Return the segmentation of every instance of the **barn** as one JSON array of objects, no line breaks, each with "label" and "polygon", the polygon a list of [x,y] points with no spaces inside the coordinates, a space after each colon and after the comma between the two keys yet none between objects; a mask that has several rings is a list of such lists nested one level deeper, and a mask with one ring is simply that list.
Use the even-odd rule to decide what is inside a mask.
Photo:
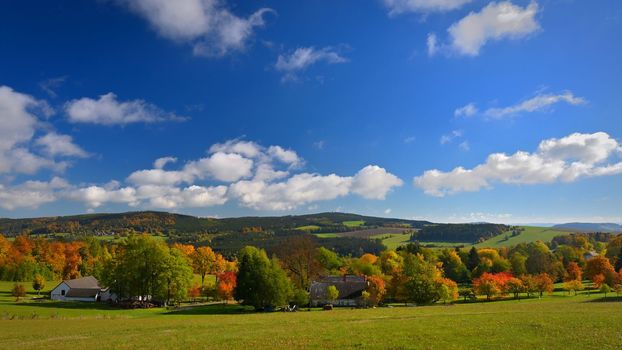
[{"label": "barn", "polygon": [[77,278],[79,279],[66,280],[60,283],[51,291],[50,298],[53,300],[68,301],[82,301],[86,302],[105,301],[111,298],[110,292],[106,289],[102,289],[97,279],[92,276]]},{"label": "barn", "polygon": [[[313,306],[319,306],[329,304],[337,306],[356,306],[361,304],[362,300],[362,292],[367,288],[368,284],[364,276],[348,275],[342,276],[326,276],[317,281],[312,282],[310,289],[310,304]],[[327,296],[327,288],[330,286],[335,286],[339,292],[339,295],[337,299],[333,301],[329,300]]]}]

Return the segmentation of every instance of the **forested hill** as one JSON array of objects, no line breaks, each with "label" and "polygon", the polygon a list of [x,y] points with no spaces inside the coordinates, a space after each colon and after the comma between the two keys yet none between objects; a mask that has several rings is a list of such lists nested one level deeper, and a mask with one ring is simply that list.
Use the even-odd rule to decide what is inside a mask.
[{"label": "forested hill", "polygon": [[306,215],[273,217],[246,217],[218,219],[214,218],[205,218],[162,212],[146,211],[109,214],[90,214],[71,216],[16,219],[0,219],[0,233],[10,237],[24,233],[29,234],[41,234],[64,233],[84,235],[98,235],[121,234],[136,232],[142,232],[172,236],[192,235],[201,233],[238,232],[276,231],[291,230],[301,227],[313,227],[316,232],[337,232],[349,230],[348,222],[358,222],[366,227],[388,227],[395,226],[415,228],[419,228],[432,223],[425,221],[420,221],[373,217],[344,213],[322,213]]},{"label": "forested hill", "polygon": [[622,232],[622,225],[613,223],[582,223],[576,222],[574,223],[569,223],[554,225],[553,228],[563,230],[573,231],[580,232]]}]

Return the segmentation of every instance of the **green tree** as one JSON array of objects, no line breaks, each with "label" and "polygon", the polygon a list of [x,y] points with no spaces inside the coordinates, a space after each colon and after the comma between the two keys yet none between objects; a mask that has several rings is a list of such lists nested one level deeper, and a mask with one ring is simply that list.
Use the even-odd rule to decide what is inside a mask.
[{"label": "green tree", "polygon": [[432,263],[425,260],[422,255],[407,254],[404,259],[404,273],[406,280],[403,286],[405,290],[405,294],[407,301],[415,302],[417,304],[427,304],[435,302],[439,300],[440,296],[439,292],[441,284],[439,281],[442,276],[441,271]]},{"label": "green tree", "polygon": [[615,270],[619,272],[622,268],[622,247],[621,247],[618,254],[617,259],[614,266]]},{"label": "green tree", "polygon": [[104,283],[121,298],[130,298],[141,297],[141,300],[155,300],[167,303],[173,300],[179,301],[185,297],[192,278],[187,261],[178,251],[171,252],[170,248],[164,243],[148,235],[131,235],[121,244],[114,259],[108,260],[104,275]]},{"label": "green tree", "polygon": [[443,268],[445,277],[458,282],[466,282],[469,280],[468,271],[466,267],[463,263],[456,251],[446,249],[441,252],[439,259],[443,264]]},{"label": "green tree", "polygon": [[46,282],[42,275],[38,274],[36,274],[32,285],[33,289],[37,291],[37,296],[39,296],[42,289],[45,288],[45,284]]},{"label": "green tree", "polygon": [[476,248],[472,247],[469,252],[467,263],[467,268],[471,271],[472,271],[479,265],[480,261],[478,252]]},{"label": "green tree", "polygon": [[605,298],[607,297],[607,293],[610,293],[611,291],[611,289],[608,284],[604,283],[605,284],[602,284],[600,288],[600,292],[605,294]]},{"label": "green tree", "polygon": [[516,253],[513,253],[510,259],[511,267],[512,271],[515,276],[519,276],[523,275],[527,273],[526,264],[527,257],[519,252],[514,252]]},{"label": "green tree", "polygon": [[262,308],[268,308],[286,305],[292,292],[291,284],[285,272],[280,266],[277,258],[269,259],[265,251],[248,245],[239,252],[238,263],[237,285],[235,289],[235,298],[244,305],[251,305],[257,309]]},{"label": "green tree", "polygon": [[336,286],[332,285],[327,287],[326,292],[328,300],[332,302],[331,303],[338,299],[339,295],[339,291]]}]

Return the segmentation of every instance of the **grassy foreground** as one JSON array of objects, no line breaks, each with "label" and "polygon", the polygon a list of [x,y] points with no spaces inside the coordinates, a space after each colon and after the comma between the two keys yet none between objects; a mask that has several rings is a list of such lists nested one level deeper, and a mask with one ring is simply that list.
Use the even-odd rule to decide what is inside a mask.
[{"label": "grassy foreground", "polygon": [[[110,310],[87,305],[81,310],[66,304],[48,303],[17,305],[10,307],[10,312],[16,312],[16,308],[23,308],[24,319],[0,319],[0,349],[54,349],[67,342],[72,348],[107,349],[156,349],[171,348],[200,349],[345,348],[388,349],[560,349],[618,349],[622,341],[622,302],[612,297],[605,302],[600,294],[589,296],[548,296],[542,299],[417,307],[399,307],[355,310],[345,309],[290,313],[249,313],[229,314],[237,311],[237,306],[205,306],[169,313],[162,309],[150,310]],[[0,314],[6,313],[10,302],[1,302]],[[46,316],[38,309],[54,310],[54,316]],[[33,311],[41,315],[34,319],[27,318]]]}]

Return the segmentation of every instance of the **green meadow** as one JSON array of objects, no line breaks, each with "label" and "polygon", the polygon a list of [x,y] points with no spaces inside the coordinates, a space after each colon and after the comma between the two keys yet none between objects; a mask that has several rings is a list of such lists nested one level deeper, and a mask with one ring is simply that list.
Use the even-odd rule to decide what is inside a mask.
[{"label": "green meadow", "polygon": [[519,233],[519,235],[512,237],[510,233],[506,234],[502,234],[475,245],[476,248],[498,248],[506,246],[513,246],[522,243],[534,242],[539,240],[543,242],[550,242],[554,237],[564,235],[570,234],[570,232],[557,230],[547,227],[521,226],[524,230]]},{"label": "green meadow", "polygon": [[361,220],[357,220],[353,221],[344,221],[341,223],[345,226],[350,227],[359,227],[364,225],[365,223],[365,221]]},{"label": "green meadow", "polygon": [[0,349],[55,349],[62,343],[78,349],[249,349],[300,348],[311,349],[352,348],[369,349],[618,349],[622,339],[622,300],[611,293],[606,299],[602,294],[568,296],[561,292],[539,298],[448,305],[438,304],[430,306],[412,307],[399,306],[368,309],[338,308],[332,311],[302,311],[294,313],[255,313],[241,306],[220,304],[191,306],[171,310],[161,309],[122,310],[96,303],[64,303],[48,301],[32,302],[33,292],[28,285],[29,295],[19,303],[7,293],[13,282],[0,282]]}]

